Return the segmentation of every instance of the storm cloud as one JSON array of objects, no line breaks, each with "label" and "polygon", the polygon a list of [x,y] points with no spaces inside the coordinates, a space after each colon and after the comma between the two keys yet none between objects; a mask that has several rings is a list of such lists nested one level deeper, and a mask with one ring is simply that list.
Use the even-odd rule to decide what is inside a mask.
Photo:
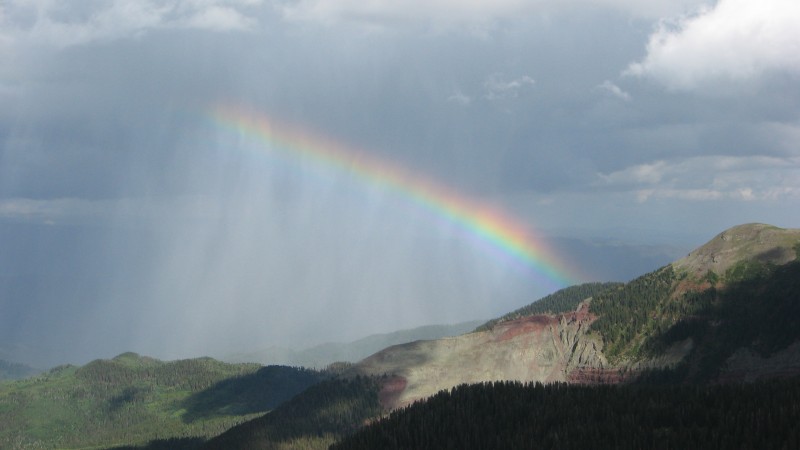
[{"label": "storm cloud", "polygon": [[796,228],[800,217],[800,91],[796,24],[800,10],[789,0],[654,1],[351,1],[347,0],[9,1],[0,8],[0,352],[41,364],[81,361],[131,350],[165,358],[237,352],[274,345],[304,345],[419,325],[494,317],[548,293],[553,286],[515,271],[447,223],[399,194],[300,158],[272,158],[262,142],[219,125],[211,113],[218,104],[240,105],[434,179],[467,197],[502,209],[522,223],[581,280],[634,277],[636,268],[622,260],[636,260],[651,269],[728,227],[754,221]]}]

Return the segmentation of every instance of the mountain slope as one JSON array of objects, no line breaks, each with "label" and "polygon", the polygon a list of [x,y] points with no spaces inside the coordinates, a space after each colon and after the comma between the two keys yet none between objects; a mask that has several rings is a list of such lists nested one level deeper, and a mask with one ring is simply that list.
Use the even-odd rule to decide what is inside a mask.
[{"label": "mountain slope", "polygon": [[679,261],[635,280],[618,290],[606,292],[594,299],[590,309],[600,317],[592,326],[604,338],[606,356],[616,364],[635,367],[658,366],[658,359],[676,346],[690,349],[684,362],[691,378],[706,379],[717,376],[726,370],[726,360],[737,351],[755,351],[763,357],[784,349],[800,339],[800,262],[796,259],[800,249],[800,230],[785,229],[759,224],[747,224],[727,230]]},{"label": "mountain slope", "polygon": [[[377,375],[385,373],[394,375],[394,397],[387,397],[388,408],[402,406],[458,384],[503,380],[552,382],[563,381],[584,383],[615,382],[637,376],[641,371],[679,366],[683,372],[677,376],[702,381],[720,376],[728,370],[727,360],[737,353],[744,362],[752,350],[755,357],[765,358],[777,351],[792,351],[790,345],[800,339],[800,286],[800,272],[797,253],[800,248],[800,230],[788,230],[761,224],[748,224],[727,230],[683,259],[624,284],[611,285],[583,303],[572,313],[534,315],[483,327],[477,332],[452,338],[417,342],[387,348],[354,366],[353,373]],[[775,367],[773,373],[791,373],[797,360],[791,354],[783,353],[769,363]],[[735,370],[741,376],[749,376],[741,363]]]},{"label": "mountain slope", "polygon": [[499,323],[489,330],[476,332],[456,337],[429,341],[420,341],[388,348],[362,361],[352,368],[352,372],[364,375],[392,374],[395,395],[384,397],[386,407],[392,409],[432,395],[440,390],[460,384],[496,380],[512,380],[549,382],[566,381],[571,371],[578,367],[603,368],[607,363],[601,352],[602,342],[586,334],[595,317],[589,313],[588,303],[582,303],[576,311],[557,315],[537,315]]},{"label": "mountain slope", "polygon": [[413,342],[387,348],[363,360],[351,369],[351,373],[365,375],[392,374],[393,378],[386,388],[387,394],[382,397],[385,408],[390,409],[404,406],[456,385],[498,380],[553,382],[574,381],[575,377],[593,376],[604,371],[609,364],[602,352],[603,343],[599,336],[586,334],[597,317],[589,312],[589,304],[593,295],[621,288],[623,283],[588,283],[563,289],[502,317],[488,322],[469,334],[443,339]]},{"label": "mountain slope", "polygon": [[581,302],[587,299],[606,291],[623,286],[623,283],[610,282],[604,283],[594,282],[596,283],[586,283],[565,288],[544,297],[528,305],[506,314],[499,318],[488,321],[474,330],[477,331],[485,331],[489,330],[499,323],[517,319],[524,317],[543,314],[558,314],[573,311],[578,307]]},{"label": "mountain slope", "polygon": [[97,360],[81,367],[63,366],[25,380],[0,383],[0,448],[66,448],[142,444],[152,440],[172,437],[213,436],[238,423],[265,412],[328,375],[319,372],[289,368],[261,367],[255,364],[227,364],[207,358],[165,362],[127,352],[111,360]]},{"label": "mountain slope", "polygon": [[744,262],[755,264],[766,264],[776,266],[785,264],[797,259],[796,247],[800,241],[800,229],[785,229],[765,224],[746,224],[733,227],[719,234],[706,244],[691,252],[685,257],[673,263],[673,268],[680,273],[687,273],[696,279],[705,276],[711,271],[719,275],[735,275],[735,273],[728,274],[729,270]]}]

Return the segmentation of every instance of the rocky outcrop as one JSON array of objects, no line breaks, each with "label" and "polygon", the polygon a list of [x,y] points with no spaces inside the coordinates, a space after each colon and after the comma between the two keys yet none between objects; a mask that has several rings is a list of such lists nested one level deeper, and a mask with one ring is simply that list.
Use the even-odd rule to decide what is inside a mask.
[{"label": "rocky outcrop", "polygon": [[605,370],[608,364],[602,352],[602,341],[587,330],[595,318],[589,311],[587,300],[575,311],[568,314],[531,316],[498,324],[490,330],[449,338],[427,341],[419,341],[390,347],[367,358],[353,367],[352,374],[391,375],[381,393],[381,399],[387,410],[401,407],[459,384],[506,380],[550,382],[571,381],[570,374],[576,371]]}]

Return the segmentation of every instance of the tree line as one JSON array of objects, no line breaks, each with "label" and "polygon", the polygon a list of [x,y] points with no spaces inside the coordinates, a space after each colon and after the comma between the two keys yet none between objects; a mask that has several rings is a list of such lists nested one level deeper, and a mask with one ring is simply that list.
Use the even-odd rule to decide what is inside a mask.
[{"label": "tree line", "polygon": [[673,385],[661,386],[639,385],[596,386],[524,384],[519,382],[498,382],[459,386],[439,393],[430,398],[393,413],[332,445],[330,450],[393,449],[572,449],[599,448],[634,449],[650,448],[656,449],[715,448],[735,449],[800,448],[800,378],[747,384],[723,385]]}]

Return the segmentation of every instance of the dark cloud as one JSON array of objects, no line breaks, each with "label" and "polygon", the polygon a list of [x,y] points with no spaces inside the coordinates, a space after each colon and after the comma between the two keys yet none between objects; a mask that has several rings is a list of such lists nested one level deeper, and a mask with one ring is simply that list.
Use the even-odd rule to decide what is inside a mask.
[{"label": "dark cloud", "polygon": [[[122,1],[67,4],[7,2],[0,11],[0,225],[0,249],[15,243],[13,252],[0,254],[0,277],[5,339],[48,347],[50,361],[60,354],[55,342],[74,341],[72,359],[131,349],[180,357],[207,349],[222,353],[240,345],[348,338],[404,326],[495,316],[548,292],[541,280],[522,277],[449,224],[399,193],[299,158],[278,158],[261,142],[220,126],[208,114],[217,103],[243,105],[397,164],[480,200],[505,207],[537,234],[573,239],[558,252],[581,265],[577,239],[635,239],[628,247],[593,247],[591,262],[609,258],[659,262],[630,249],[672,235],[682,247],[699,244],[722,228],[752,220],[797,227],[800,195],[796,142],[800,132],[795,56],[785,52],[739,55],[758,69],[716,84],[701,60],[668,59],[657,38],[665,36],[701,56],[717,48],[692,38],[695,29],[721,17],[719,9],[684,20],[676,29],[657,28],[657,19],[691,10],[698,2],[640,2],[612,0],[589,6],[584,2],[489,2],[464,5],[447,2],[261,2],[256,0],[187,2]],[[227,339],[211,339],[210,328],[224,330]],[[783,27],[778,35],[792,37],[793,29]],[[736,2],[725,0],[718,7],[736,8]],[[737,65],[718,65],[736,75]]]}]

